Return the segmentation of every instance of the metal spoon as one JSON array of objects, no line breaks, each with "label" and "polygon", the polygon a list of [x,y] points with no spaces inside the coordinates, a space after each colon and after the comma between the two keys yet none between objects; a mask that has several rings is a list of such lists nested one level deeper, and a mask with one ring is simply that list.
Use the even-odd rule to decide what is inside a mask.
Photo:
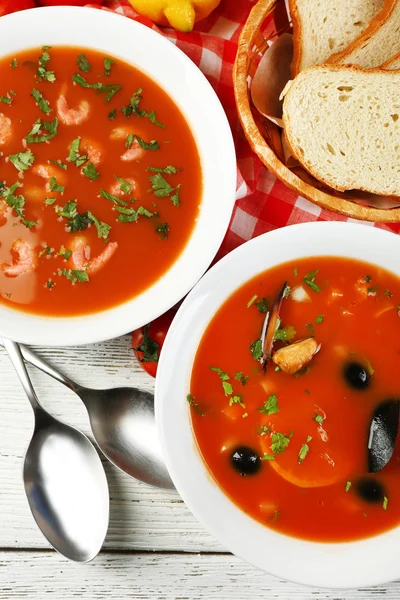
[{"label": "metal spoon", "polygon": [[30,508],[38,526],[52,546],[63,555],[72,560],[79,562],[91,561],[99,552],[106,536],[109,519],[109,495],[107,481],[101,461],[93,445],[85,435],[74,428],[64,424],[54,418],[41,407],[29,377],[17,343],[4,339],[2,343],[7,351],[33,409],[35,420],[34,432],[25,457],[23,473],[25,490]]},{"label": "metal spoon", "polygon": [[99,447],[106,457],[115,465],[134,478],[152,486],[168,489],[175,489],[164,462],[157,435],[154,411],[154,397],[151,393],[131,387],[124,387],[101,390],[97,390],[81,386],[64,375],[38,356],[28,347],[20,345],[21,352],[25,360],[62,383],[76,393],[84,403],[88,413],[94,437]]}]

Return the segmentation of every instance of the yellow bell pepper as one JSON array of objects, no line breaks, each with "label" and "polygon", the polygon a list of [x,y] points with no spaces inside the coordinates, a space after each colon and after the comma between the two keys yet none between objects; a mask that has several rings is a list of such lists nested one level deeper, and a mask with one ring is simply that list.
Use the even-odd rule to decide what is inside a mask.
[{"label": "yellow bell pepper", "polygon": [[183,32],[191,32],[195,22],[199,21],[207,17],[217,6],[221,0],[129,0],[135,10],[140,14],[147,17],[156,23],[162,25],[169,25]]}]

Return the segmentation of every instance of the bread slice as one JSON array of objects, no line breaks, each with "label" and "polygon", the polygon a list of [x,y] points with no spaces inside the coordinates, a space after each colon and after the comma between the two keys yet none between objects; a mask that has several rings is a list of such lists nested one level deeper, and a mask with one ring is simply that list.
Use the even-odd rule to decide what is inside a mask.
[{"label": "bread slice", "polygon": [[373,68],[381,65],[400,52],[400,0],[385,0],[383,7],[360,37],[349,45],[346,49],[332,56],[328,59],[328,63],[357,65],[367,69]]},{"label": "bread slice", "polygon": [[363,32],[382,7],[384,0],[289,0],[290,11],[293,23],[294,55],[292,66],[292,74],[294,75],[312,65],[324,63],[332,54],[343,50]]},{"label": "bread slice", "polygon": [[399,53],[391,59],[386,62],[382,65],[382,68],[389,70],[393,70],[400,69],[400,53]]},{"label": "bread slice", "polygon": [[375,69],[368,71],[355,67],[335,65],[324,65],[310,68],[299,74],[284,90],[283,117],[286,138],[293,156],[315,177],[329,186],[340,191],[355,189],[367,191],[375,194],[400,196],[400,72]]}]

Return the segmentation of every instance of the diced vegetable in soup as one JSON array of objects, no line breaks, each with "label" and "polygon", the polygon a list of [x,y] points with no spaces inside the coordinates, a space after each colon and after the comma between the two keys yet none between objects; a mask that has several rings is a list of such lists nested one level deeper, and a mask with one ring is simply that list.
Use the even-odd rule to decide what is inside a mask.
[{"label": "diced vegetable in soup", "polygon": [[281,265],[256,277],[235,292],[217,312],[204,334],[195,357],[188,398],[195,437],[205,462],[218,483],[237,505],[254,518],[273,529],[297,537],[325,542],[354,540],[378,534],[400,524],[400,446],[397,440],[400,392],[400,279],[373,265],[338,257],[313,257]]},{"label": "diced vegetable in soup", "polygon": [[160,87],[140,71],[118,59],[91,50],[60,47],[42,47],[0,60],[0,300],[9,305],[26,311],[57,316],[90,313],[109,308],[130,299],[150,286],[168,270],[185,247],[194,226],[201,200],[202,177],[199,157],[193,136],[180,110]]}]

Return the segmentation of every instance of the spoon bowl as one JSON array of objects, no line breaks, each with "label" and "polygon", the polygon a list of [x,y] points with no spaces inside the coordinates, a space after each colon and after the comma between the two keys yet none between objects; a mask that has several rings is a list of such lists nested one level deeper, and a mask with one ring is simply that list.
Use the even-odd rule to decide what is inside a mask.
[{"label": "spoon bowl", "polygon": [[30,508],[35,520],[45,537],[55,549],[69,559],[78,562],[86,562],[92,560],[100,551],[107,532],[109,519],[109,497],[107,481],[100,458],[90,440],[78,430],[55,419],[41,407],[28,375],[18,344],[9,340],[2,341],[16,370],[34,412],[35,422],[34,432],[26,453],[23,472],[25,490]]},{"label": "spoon bowl", "polygon": [[125,387],[103,390],[96,390],[80,387],[78,393],[87,408],[93,434],[99,447],[108,459],[115,465],[133,477],[153,486],[170,489],[174,488],[163,459],[155,425],[154,406],[154,397],[151,393],[131,387]]}]

